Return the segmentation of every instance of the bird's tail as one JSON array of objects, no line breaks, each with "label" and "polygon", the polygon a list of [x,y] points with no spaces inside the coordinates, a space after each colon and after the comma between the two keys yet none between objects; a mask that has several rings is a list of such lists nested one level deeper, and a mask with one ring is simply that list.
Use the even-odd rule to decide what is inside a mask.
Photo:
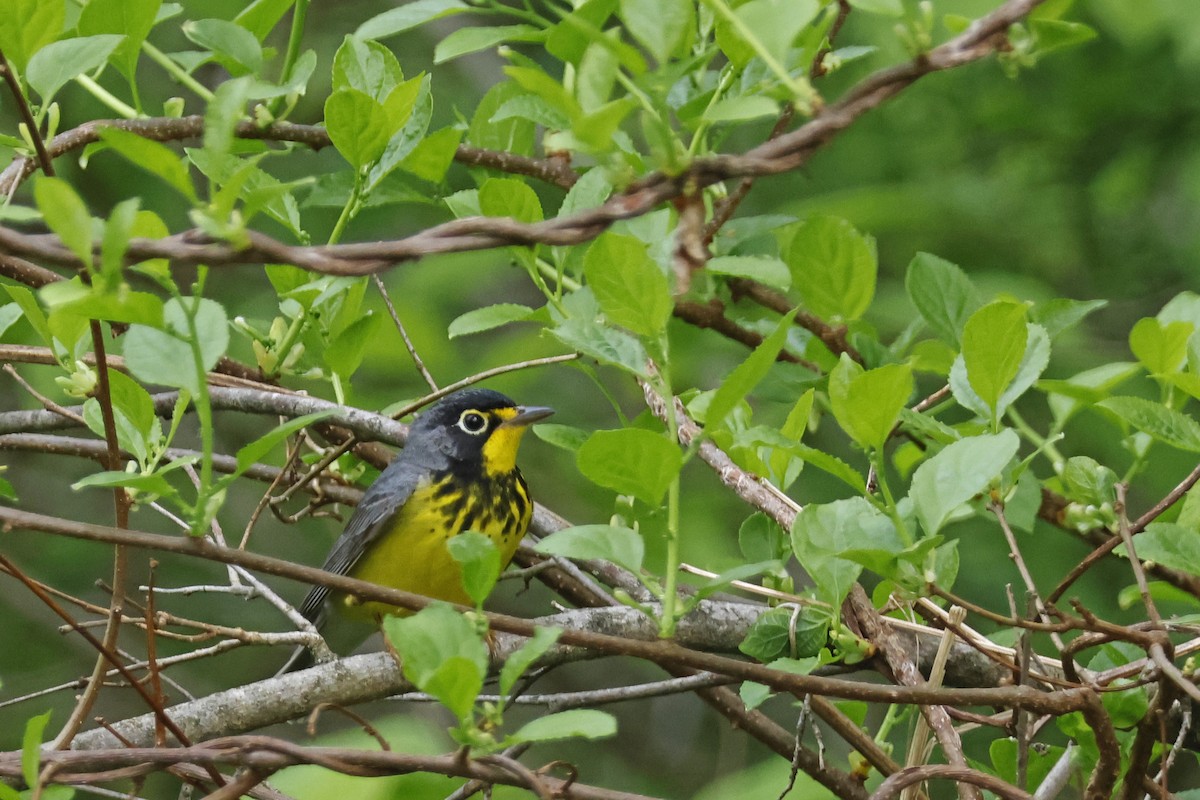
[{"label": "bird's tail", "polygon": [[278,677],[288,673],[306,669],[312,666],[316,663],[315,659],[310,649],[304,646],[298,646],[293,652],[286,663],[281,667],[274,677]]}]

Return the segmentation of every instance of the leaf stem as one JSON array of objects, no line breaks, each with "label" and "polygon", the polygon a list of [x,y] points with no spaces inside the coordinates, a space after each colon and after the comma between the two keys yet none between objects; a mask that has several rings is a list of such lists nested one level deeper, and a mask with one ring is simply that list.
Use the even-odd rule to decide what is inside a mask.
[{"label": "leaf stem", "polygon": [[144,41],[141,48],[151,60],[158,64],[177,82],[190,90],[207,103],[214,98],[213,92],[204,86],[165,53],[148,41]]},{"label": "leaf stem", "polygon": [[[280,84],[286,84],[289,80],[300,51],[310,0],[295,0],[288,42],[284,61],[280,74]],[[273,115],[279,107],[279,104],[284,101],[284,97],[277,97],[270,102],[269,108]]]},{"label": "leaf stem", "polygon": [[81,85],[99,101],[121,116],[128,119],[135,119],[142,116],[139,111],[113,95],[88,76],[81,74],[74,77],[75,81]]}]

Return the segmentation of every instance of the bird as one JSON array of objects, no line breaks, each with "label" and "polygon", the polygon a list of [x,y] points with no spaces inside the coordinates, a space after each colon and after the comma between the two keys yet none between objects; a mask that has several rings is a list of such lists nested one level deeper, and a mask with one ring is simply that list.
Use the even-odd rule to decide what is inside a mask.
[{"label": "bird", "polygon": [[[520,406],[500,392],[476,388],[451,393],[415,418],[404,448],[369,487],[324,562],[323,570],[454,603],[471,604],[461,582],[461,570],[446,546],[451,537],[469,530],[487,535],[498,547],[503,568],[510,562],[530,523],[533,507],[528,488],[516,462],[519,445],[529,426],[555,413],[547,406]],[[302,603],[299,612],[317,628],[335,652],[356,647],[384,615],[411,613],[380,602],[364,602],[352,596],[314,585]],[[315,661],[308,648],[298,647],[277,675],[310,667]],[[341,625],[339,617],[366,624]]]}]

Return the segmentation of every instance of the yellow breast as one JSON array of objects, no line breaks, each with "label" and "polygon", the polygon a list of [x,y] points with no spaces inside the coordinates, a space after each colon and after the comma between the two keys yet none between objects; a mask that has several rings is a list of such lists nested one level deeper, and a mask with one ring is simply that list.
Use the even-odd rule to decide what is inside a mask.
[{"label": "yellow breast", "polygon": [[[462,481],[447,473],[421,483],[393,518],[387,531],[382,533],[349,573],[352,577],[454,603],[471,604],[462,587],[460,569],[445,545],[451,537],[469,530],[487,535],[500,551],[502,565],[507,566],[529,526],[532,508],[527,489],[519,473],[515,471],[488,481]],[[384,614],[407,613],[395,607],[374,602],[362,603],[344,595],[337,598],[337,606],[352,618],[373,620]]]}]

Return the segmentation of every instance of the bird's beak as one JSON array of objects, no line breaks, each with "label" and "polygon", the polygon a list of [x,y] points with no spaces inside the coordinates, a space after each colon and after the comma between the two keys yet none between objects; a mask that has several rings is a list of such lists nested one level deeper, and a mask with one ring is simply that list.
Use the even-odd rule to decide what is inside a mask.
[{"label": "bird's beak", "polygon": [[529,406],[522,406],[517,409],[517,415],[503,422],[501,427],[525,427],[544,419],[555,413],[554,409],[549,407]]}]

